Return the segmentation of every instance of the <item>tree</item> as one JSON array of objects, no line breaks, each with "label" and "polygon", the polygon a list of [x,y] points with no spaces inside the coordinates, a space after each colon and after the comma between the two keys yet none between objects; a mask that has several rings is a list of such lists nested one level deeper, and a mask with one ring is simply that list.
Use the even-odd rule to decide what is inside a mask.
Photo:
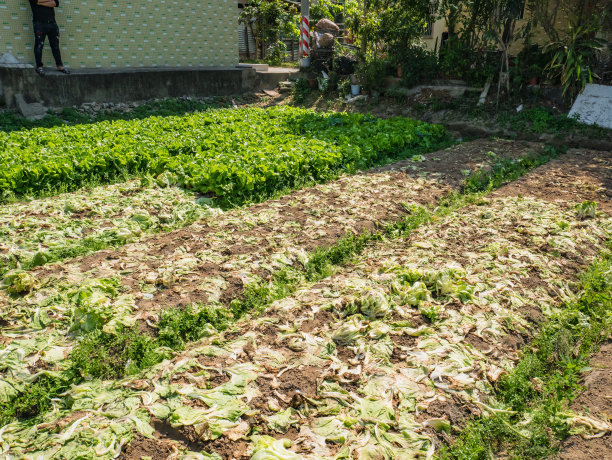
[{"label": "tree", "polygon": [[[566,99],[570,102],[584,89],[585,85],[599,78],[595,73],[598,61],[605,44],[598,36],[608,18],[609,12],[611,8],[609,0],[527,0],[527,8],[530,12],[530,32],[539,26],[544,30],[549,39],[549,43],[544,50],[552,53],[553,58],[546,68],[550,77],[560,79]],[[567,21],[560,20],[565,17]]]},{"label": "tree", "polygon": [[611,8],[609,0],[526,0],[526,8],[529,12],[529,19],[530,32],[538,27],[542,28],[551,42],[557,42],[568,38],[579,28],[587,28],[596,30],[602,27]]},{"label": "tree", "polygon": [[250,28],[255,39],[256,47],[262,54],[262,58],[266,58],[273,63],[278,64],[284,60],[286,47],[281,38],[299,38],[299,17],[297,8],[294,4],[281,0],[252,0],[243,8],[239,20]]},{"label": "tree", "polygon": [[361,48],[363,54],[377,55],[383,52],[392,54],[397,53],[414,42],[422,36],[428,21],[433,19],[431,0],[347,0],[345,7],[346,24],[357,39],[358,44]]}]

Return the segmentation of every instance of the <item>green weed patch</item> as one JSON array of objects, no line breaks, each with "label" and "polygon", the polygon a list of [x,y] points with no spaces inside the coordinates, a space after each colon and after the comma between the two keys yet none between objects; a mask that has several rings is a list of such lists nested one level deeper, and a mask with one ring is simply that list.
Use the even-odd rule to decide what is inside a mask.
[{"label": "green weed patch", "polygon": [[565,152],[550,146],[545,149],[544,154],[534,155],[530,155],[516,159],[504,159],[496,163],[493,167],[491,171],[477,171],[470,176],[466,182],[463,190],[468,193],[490,191],[507,183],[515,180],[531,170],[548,162]]}]

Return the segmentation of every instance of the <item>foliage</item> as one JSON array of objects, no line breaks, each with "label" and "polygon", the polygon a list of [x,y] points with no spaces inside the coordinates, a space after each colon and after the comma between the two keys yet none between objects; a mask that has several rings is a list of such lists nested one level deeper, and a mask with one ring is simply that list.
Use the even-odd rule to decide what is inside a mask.
[{"label": "foliage", "polygon": [[47,410],[50,404],[50,399],[65,391],[69,388],[69,382],[70,378],[65,376],[60,377],[46,374],[40,376],[28,386],[28,391],[21,392],[16,397],[11,400],[0,402],[0,426],[4,426],[15,419],[27,419]]},{"label": "foliage", "polygon": [[577,94],[581,92],[588,83],[592,83],[595,78],[600,78],[594,74],[593,69],[597,62],[598,54],[604,46],[604,41],[595,37],[596,30],[593,25],[575,27],[570,25],[566,39],[550,43],[545,49],[554,53],[553,57],[547,68],[551,77],[560,77],[564,95],[569,101],[573,101]]},{"label": "foliage", "polygon": [[[470,80],[482,84],[498,69],[505,72],[500,77],[500,84],[505,78],[505,73],[509,72],[508,47],[519,37],[515,32],[515,26],[523,8],[523,0],[442,0],[439,4],[439,15],[445,17],[449,26],[449,39],[440,51],[441,68],[446,74]],[[496,51],[501,50],[501,55]]]},{"label": "foliage", "polygon": [[310,15],[311,24],[316,24],[321,19],[328,19],[334,21],[344,13],[344,2],[333,0],[319,0],[316,2],[311,4]]},{"label": "foliage", "polygon": [[144,368],[153,366],[168,356],[168,352],[159,348],[159,344],[151,337],[131,329],[123,329],[115,333],[108,333],[98,329],[85,336],[75,347],[70,356],[73,372],[83,378],[89,378],[94,377],[106,379],[111,379],[133,374]]},{"label": "foliage", "polygon": [[106,122],[95,124],[0,134],[0,159],[5,166],[0,173],[0,193],[22,194],[39,192],[66,185],[74,189],[94,178],[107,183],[120,174],[161,174],[160,179],[206,194],[212,194],[230,201],[237,201],[272,192],[305,179],[319,181],[331,178],[340,171],[353,171],[367,166],[381,156],[410,147],[429,146],[443,138],[444,128],[402,118],[380,120],[358,114],[323,114],[296,108],[281,107],[266,110],[250,109],[212,111],[180,117],[150,118],[146,120]]},{"label": "foliage", "polygon": [[[511,130],[518,132],[531,132],[539,134],[544,133],[567,133],[571,131],[582,130],[590,130],[592,134],[596,134],[596,127],[589,127],[580,123],[574,118],[570,118],[564,115],[559,114],[550,109],[539,107],[525,109],[518,113],[513,113],[499,117],[499,121],[503,124],[507,123]],[[606,128],[598,128],[601,130]]]},{"label": "foliage", "polygon": [[536,78],[540,83],[546,76],[546,68],[552,58],[552,53],[548,52],[544,52],[542,48],[536,44],[532,44],[524,47],[518,55],[513,60],[510,69],[510,79],[513,90],[518,92],[525,88],[531,79]]},{"label": "foliage", "polygon": [[402,72],[402,81],[405,86],[412,87],[432,78],[438,73],[438,59],[436,53],[418,45],[406,46],[397,57],[397,63],[401,66]]},{"label": "foliage", "polygon": [[[584,27],[592,27],[597,30],[601,28],[605,20],[609,20],[610,9],[609,0],[584,0],[580,1],[570,0],[527,0],[525,3],[530,19],[526,30],[527,36],[531,37],[539,26],[546,34],[549,42],[567,41],[567,35],[572,35],[572,31],[567,29],[568,22],[572,29]],[[561,18],[567,19],[567,22],[561,21]]]},{"label": "foliage", "polygon": [[489,191],[501,187],[504,183],[518,179],[527,172],[541,165],[545,164],[557,156],[562,152],[548,146],[543,154],[533,155],[529,155],[521,158],[510,160],[508,159],[500,161],[494,165],[490,172],[479,171],[471,175],[467,180],[464,186],[464,191],[474,193],[484,191]]},{"label": "foliage", "polygon": [[455,36],[450,38],[440,50],[439,54],[440,70],[447,76],[465,80],[475,84],[481,84],[485,82],[487,78],[494,73],[499,64],[492,47],[484,48],[476,50],[470,46],[469,41],[460,36]]},{"label": "foliage", "polygon": [[355,72],[360,83],[366,90],[377,91],[381,91],[384,87],[384,78],[389,72],[389,62],[383,59],[377,58],[373,58],[362,61],[358,65]]},{"label": "foliage", "polygon": [[253,32],[257,48],[265,51],[265,57],[271,64],[276,65],[284,61],[286,46],[282,40],[284,38],[299,39],[299,16],[296,6],[282,0],[254,0],[246,4],[240,14],[240,22],[246,24]]},{"label": "foliage", "polygon": [[347,18],[346,22],[357,43],[361,48],[363,54],[371,54],[375,58],[383,52],[389,53],[390,56],[401,52],[404,47],[420,39],[425,29],[428,20],[432,18],[430,0],[370,0],[363,2],[356,0],[349,0],[346,4],[345,14]]},{"label": "foliage", "polygon": [[307,80],[303,78],[298,79],[293,87],[293,97],[295,102],[299,104],[304,103],[311,91],[311,90]]},{"label": "foliage", "polygon": [[227,309],[215,308],[208,306],[197,306],[191,305],[182,310],[178,310],[174,309],[166,310],[162,313],[159,324],[158,341],[161,345],[169,347],[176,350],[183,349],[186,343],[196,341],[212,331],[221,330],[225,330],[230,323],[231,318],[231,314]]}]

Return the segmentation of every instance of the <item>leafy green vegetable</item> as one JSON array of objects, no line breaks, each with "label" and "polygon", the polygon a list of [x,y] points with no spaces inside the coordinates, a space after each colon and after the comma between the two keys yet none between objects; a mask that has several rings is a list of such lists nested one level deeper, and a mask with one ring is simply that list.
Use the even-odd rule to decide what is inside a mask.
[{"label": "leafy green vegetable", "polygon": [[[317,113],[312,111],[288,107],[264,109],[219,110],[192,114],[181,117],[153,117],[143,120],[121,121],[7,133],[0,133],[0,161],[4,166],[0,173],[0,196],[8,194],[22,195],[61,187],[74,189],[93,180],[107,182],[118,176],[148,173],[156,176],[158,185],[178,185],[206,194],[212,194],[234,200],[260,193],[267,193],[303,180],[326,180],[341,170],[351,171],[368,166],[377,159],[409,148],[430,147],[445,136],[445,128],[405,118],[382,120],[358,114]],[[65,210],[78,213],[79,203],[73,203]],[[137,222],[146,226],[148,219],[143,215],[138,215]]]}]

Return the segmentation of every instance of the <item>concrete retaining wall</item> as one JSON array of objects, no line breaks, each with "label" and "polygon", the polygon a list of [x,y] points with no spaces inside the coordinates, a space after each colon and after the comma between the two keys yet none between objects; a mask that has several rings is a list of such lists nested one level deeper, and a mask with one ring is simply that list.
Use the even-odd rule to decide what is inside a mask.
[{"label": "concrete retaining wall", "polygon": [[291,70],[272,69],[268,72],[259,72],[251,68],[228,67],[171,69],[155,68],[113,70],[89,69],[79,70],[69,76],[50,70],[44,78],[39,77],[32,68],[18,68],[0,67],[0,100],[6,107],[15,107],[15,94],[22,94],[27,102],[41,102],[48,107],[67,107],[88,102],[123,102],[186,96],[199,97],[233,95],[249,91],[274,88],[279,81],[287,79],[292,72]]}]

